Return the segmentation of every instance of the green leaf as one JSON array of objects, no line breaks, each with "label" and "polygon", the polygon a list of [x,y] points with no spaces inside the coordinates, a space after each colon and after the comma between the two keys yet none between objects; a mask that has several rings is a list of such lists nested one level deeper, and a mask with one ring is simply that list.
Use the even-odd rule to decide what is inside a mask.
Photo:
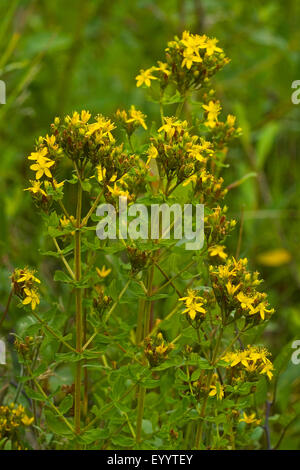
[{"label": "green leaf", "polygon": [[51,411],[50,410],[46,410],[45,412],[45,416],[47,425],[52,432],[59,435],[63,435],[65,436],[72,435],[72,433],[67,424],[63,422],[60,418]]},{"label": "green leaf", "polygon": [[60,270],[56,270],[54,274],[54,281],[64,282],[66,283],[70,283],[74,281],[64,272]]},{"label": "green leaf", "polygon": [[135,444],[135,442],[132,437],[127,436],[123,435],[118,435],[120,436],[112,437],[112,441],[115,446],[120,447],[129,448],[134,446]]},{"label": "green leaf", "polygon": [[263,168],[266,160],[274,144],[274,142],[280,128],[277,122],[271,122],[267,124],[261,131],[259,139],[257,145],[257,165],[259,169]]},{"label": "green leaf", "polygon": [[62,401],[59,406],[59,411],[63,414],[67,413],[71,408],[73,405],[73,396],[70,394],[68,394]]}]

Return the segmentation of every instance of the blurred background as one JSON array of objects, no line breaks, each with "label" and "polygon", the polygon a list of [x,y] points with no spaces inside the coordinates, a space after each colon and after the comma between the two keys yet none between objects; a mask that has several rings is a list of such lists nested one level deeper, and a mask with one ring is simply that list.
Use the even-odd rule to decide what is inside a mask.
[{"label": "blurred background", "polygon": [[[232,62],[216,77],[215,86],[225,112],[236,114],[244,134],[229,152],[228,162],[230,166],[224,173],[226,184],[238,182],[229,193],[226,201],[231,215],[239,221],[239,228],[229,241],[233,254],[240,243],[240,256],[248,256],[251,267],[260,271],[276,313],[263,334],[264,340],[282,366],[283,372],[279,381],[277,412],[288,413],[300,398],[300,367],[290,362],[292,341],[300,338],[300,252],[299,248],[300,208],[300,163],[297,152],[299,144],[300,107],[291,103],[292,82],[300,78],[299,31],[300,3],[296,0],[271,0],[246,2],[241,0],[133,0],[126,2],[119,0],[65,0],[48,2],[32,0],[0,0],[0,79],[5,81],[7,89],[7,103],[0,106],[0,305],[2,310],[9,290],[8,275],[14,267],[35,266],[51,284],[49,260],[44,260],[39,251],[44,248],[41,233],[41,221],[34,208],[29,194],[22,191],[28,186],[29,173],[26,156],[32,151],[36,137],[47,133],[54,116],[82,109],[110,115],[119,107],[142,106],[150,121],[157,118],[157,109],[154,104],[146,102],[144,92],[135,86],[135,78],[140,68],[147,68],[163,57],[163,51],[168,40],[185,30],[217,37]],[[296,448],[299,443],[300,419],[294,422],[282,448]]]}]

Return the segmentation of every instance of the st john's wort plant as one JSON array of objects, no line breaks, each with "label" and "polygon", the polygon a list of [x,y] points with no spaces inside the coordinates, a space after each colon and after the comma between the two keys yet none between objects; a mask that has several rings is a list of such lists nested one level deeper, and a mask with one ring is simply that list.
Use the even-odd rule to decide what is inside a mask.
[{"label": "st john's wort plant", "polygon": [[[212,86],[212,79],[229,61],[216,39],[185,32],[167,44],[164,60],[136,75],[137,86],[146,90],[148,97],[158,105],[160,122],[149,123],[145,114],[134,106],[127,110],[116,110],[110,118],[83,110],[64,117],[56,117],[47,135],[38,138],[28,159],[32,176],[28,191],[44,222],[45,257],[52,257],[54,287],[49,287],[29,268],[17,268],[12,275],[12,297],[19,301],[31,320],[15,343],[23,373],[21,385],[32,403],[31,418],[25,418],[26,425],[32,424],[38,448],[135,449],[238,449],[267,447],[270,436],[269,424],[265,418],[265,405],[274,370],[269,352],[261,345],[249,344],[273,314],[257,272],[251,272],[246,258],[236,258],[226,249],[226,240],[237,224],[229,216],[225,201],[229,186],[225,184],[228,146],[241,132],[233,115],[226,116]],[[118,213],[120,197],[126,197],[129,206],[136,202],[149,206],[153,204],[204,204],[204,225],[205,243],[200,250],[189,251],[177,240],[160,236],[155,239],[98,239],[96,209],[102,203],[111,203]]]}]

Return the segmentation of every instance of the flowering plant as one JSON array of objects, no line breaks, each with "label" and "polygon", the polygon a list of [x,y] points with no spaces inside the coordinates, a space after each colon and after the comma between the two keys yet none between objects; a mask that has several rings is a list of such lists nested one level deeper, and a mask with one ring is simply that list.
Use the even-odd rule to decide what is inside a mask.
[{"label": "flowering plant", "polygon": [[[32,418],[23,418],[35,431],[36,448],[135,449],[232,449],[265,447],[270,437],[269,424],[264,416],[264,407],[275,370],[268,351],[261,345],[250,345],[274,312],[260,286],[259,274],[248,269],[248,259],[230,255],[226,247],[226,239],[236,226],[235,220],[230,219],[224,200],[230,187],[225,185],[223,177],[230,142],[242,133],[231,114],[222,119],[222,107],[212,87],[212,79],[229,61],[216,39],[185,32],[167,45],[164,60],[136,75],[137,85],[147,90],[150,99],[159,105],[159,123],[149,123],[145,114],[133,106],[128,110],[116,110],[114,117],[94,116],[84,110],[62,118],[56,117],[47,136],[37,138],[35,149],[28,157],[33,176],[28,190],[43,219],[47,243],[44,255],[53,258],[54,284],[46,290],[46,280],[41,283],[35,272],[27,267],[13,271],[11,296],[19,299],[29,320],[21,336],[16,337],[15,346],[24,372],[20,387],[32,401]],[[205,242],[200,250],[188,251],[176,240],[159,236],[153,240],[113,239],[99,240],[96,235],[97,206],[104,201],[119,209],[119,197],[148,206],[156,203],[204,205],[204,226]],[[8,428],[3,446],[8,439],[16,445]]]}]

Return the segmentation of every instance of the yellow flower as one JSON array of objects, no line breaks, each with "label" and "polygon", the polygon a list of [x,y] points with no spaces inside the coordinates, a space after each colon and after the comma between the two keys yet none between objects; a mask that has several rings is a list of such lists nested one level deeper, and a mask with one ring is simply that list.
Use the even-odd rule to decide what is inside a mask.
[{"label": "yellow flower", "polygon": [[216,38],[207,38],[206,43],[206,53],[209,57],[210,56],[215,52],[223,52],[223,50],[215,45],[219,42],[218,41]]},{"label": "yellow flower", "polygon": [[192,183],[196,183],[197,179],[197,175],[195,174],[193,175],[188,178],[183,182],[183,186],[186,186],[192,182]]},{"label": "yellow flower", "polygon": [[198,35],[191,34],[187,31],[184,31],[182,35],[181,43],[185,46],[186,50],[189,53],[195,54],[199,54],[199,49],[203,49],[206,48],[207,40],[207,36],[205,35],[200,36]]},{"label": "yellow flower", "polygon": [[42,147],[42,148],[36,151],[37,152],[32,152],[28,158],[30,160],[40,161],[39,160],[39,159],[43,159],[48,153],[48,151],[47,147]]},{"label": "yellow flower", "polygon": [[215,245],[211,247],[208,250],[211,257],[218,256],[222,259],[226,259],[228,255],[226,254],[224,250],[225,250],[225,246],[219,245]]},{"label": "yellow flower", "polygon": [[89,120],[91,116],[91,115],[88,111],[84,110],[81,111],[81,117],[80,115],[81,121],[82,123],[86,124]]},{"label": "yellow flower", "polygon": [[129,111],[129,120],[128,118],[126,122],[129,123],[133,122],[134,123],[140,125],[146,130],[147,128],[145,121],[146,116],[140,111],[135,109],[135,107],[136,106],[132,105]]},{"label": "yellow flower", "polygon": [[[52,183],[55,189],[57,189],[64,186],[64,181],[63,181],[59,183],[53,178]],[[44,181],[46,182],[44,183],[46,187],[48,187],[46,186],[50,183],[48,181]]]},{"label": "yellow flower", "polygon": [[237,296],[237,298],[241,304],[242,309],[249,309],[252,305],[255,300],[255,298],[246,296],[243,292],[240,292]]},{"label": "yellow flower", "polygon": [[156,159],[158,155],[158,152],[156,148],[152,143],[148,149],[147,155],[148,157],[146,164],[147,165],[148,165],[151,159]]},{"label": "yellow flower", "polygon": [[265,302],[261,302],[255,307],[254,308],[251,304],[249,314],[252,315],[259,313],[262,320],[266,319],[265,318],[265,314],[267,313],[272,314],[274,313],[274,309],[267,309],[268,303],[269,302],[263,301]]},{"label": "yellow flower", "polygon": [[41,182],[39,181],[34,181],[30,180],[30,184],[31,182],[32,186],[23,190],[25,191],[29,191],[33,194],[40,194],[46,197],[47,195],[45,191],[41,188]]},{"label": "yellow flower", "polygon": [[207,112],[207,120],[206,125],[211,128],[215,127],[216,123],[218,120],[218,116],[222,108],[218,102],[215,102],[211,100],[208,105],[202,105],[203,109]]},{"label": "yellow flower", "polygon": [[107,136],[109,139],[109,141],[113,141],[114,139],[111,133],[115,128],[115,125],[108,119],[100,115],[96,117],[96,122],[88,125],[88,131],[86,132],[86,136],[90,136],[99,131],[101,132],[100,136],[100,142],[102,138]]},{"label": "yellow flower", "polygon": [[206,315],[206,311],[203,307],[203,301],[202,297],[198,296],[197,295],[196,291],[194,291],[190,289],[188,289],[187,296],[185,297],[179,298],[179,301],[183,301],[185,304],[186,309],[181,313],[185,314],[186,312],[193,321],[196,317],[198,312],[199,313],[203,315],[200,316]]},{"label": "yellow flower", "polygon": [[31,304],[32,311],[33,310],[35,310],[37,304],[38,305],[40,302],[40,300],[35,290],[26,288],[25,287],[24,292],[26,295],[26,296],[22,303],[25,305],[30,304]]},{"label": "yellow flower", "polygon": [[136,86],[139,87],[144,84],[148,87],[152,86],[151,85],[151,80],[156,80],[157,78],[152,73],[155,69],[155,67],[152,67],[146,70],[141,70],[139,75],[136,76],[137,83]]},{"label": "yellow flower", "polygon": [[21,419],[21,421],[25,426],[29,426],[33,423],[34,419],[33,417],[31,418],[30,419],[27,415],[23,415],[25,416]]},{"label": "yellow flower", "polygon": [[227,117],[227,123],[229,127],[233,127],[235,123],[236,119],[236,117],[230,114]]},{"label": "yellow flower", "polygon": [[159,67],[156,67],[156,70],[159,71],[168,76],[172,73],[171,72],[168,68],[168,65],[166,63],[159,61],[158,62]]},{"label": "yellow flower", "polygon": [[162,125],[158,130],[158,132],[165,132],[169,138],[171,140],[177,130],[178,134],[179,133],[187,127],[187,121],[182,121],[178,120],[174,117],[165,117],[164,120],[165,124]]},{"label": "yellow flower", "polygon": [[191,50],[187,49],[186,49],[183,54],[184,57],[182,61],[181,66],[183,68],[186,66],[189,71],[194,63],[200,63],[202,62],[202,58],[198,55],[194,54]]},{"label": "yellow flower", "polygon": [[104,278],[108,276],[110,274],[111,270],[110,268],[106,269],[105,264],[100,270],[97,266],[96,269],[97,273],[100,278]]},{"label": "yellow flower", "polygon": [[[99,165],[96,167],[97,171],[97,178],[99,182],[102,182],[106,177],[106,168],[102,167],[102,165]],[[115,182],[117,178],[117,176],[116,174],[112,176],[109,181],[111,182]]]},{"label": "yellow flower", "polygon": [[235,286],[229,281],[228,281],[226,285],[226,288],[229,295],[233,296],[235,293],[240,287],[240,282],[239,284]]},{"label": "yellow flower", "polygon": [[117,197],[122,196],[129,198],[130,198],[130,195],[128,191],[123,191],[115,182],[113,189],[111,186],[107,186],[107,187],[113,196]]},{"label": "yellow flower", "polygon": [[38,180],[44,175],[48,177],[48,178],[52,178],[52,175],[49,169],[50,168],[55,164],[55,162],[47,158],[39,157],[36,163],[30,166],[30,169],[36,172],[36,179]]},{"label": "yellow flower", "polygon": [[58,145],[56,143],[56,139],[55,135],[53,135],[49,136],[48,133],[45,138],[44,139],[44,140],[50,148],[51,147],[53,150],[57,150],[58,149]]},{"label": "yellow flower", "polygon": [[224,387],[220,384],[216,385],[212,385],[210,386],[211,390],[208,395],[212,397],[216,395],[218,400],[222,400],[224,396]]},{"label": "yellow flower", "polygon": [[[33,275],[33,273],[26,268],[22,270],[16,270],[17,271],[15,272],[20,274],[20,277],[17,280],[18,284],[19,283],[33,282],[40,283],[40,280]],[[20,271],[20,273],[18,272]]]},{"label": "yellow flower", "polygon": [[273,372],[272,372],[274,369],[273,365],[269,360],[268,363],[264,365],[261,371],[260,370],[260,374],[266,374],[268,376],[269,380],[271,380],[273,376]]},{"label": "yellow flower", "polygon": [[261,420],[257,419],[256,418],[256,414],[254,413],[248,416],[244,411],[243,413],[243,418],[240,418],[239,422],[245,422],[247,424],[255,424],[259,425],[261,422]]},{"label": "yellow flower", "polygon": [[[59,221],[62,228],[66,228],[71,222],[74,226],[76,222],[76,219],[71,214],[70,219],[68,218],[64,215],[61,219],[60,217],[60,221]],[[73,234],[76,232],[71,232],[71,234]]]}]

